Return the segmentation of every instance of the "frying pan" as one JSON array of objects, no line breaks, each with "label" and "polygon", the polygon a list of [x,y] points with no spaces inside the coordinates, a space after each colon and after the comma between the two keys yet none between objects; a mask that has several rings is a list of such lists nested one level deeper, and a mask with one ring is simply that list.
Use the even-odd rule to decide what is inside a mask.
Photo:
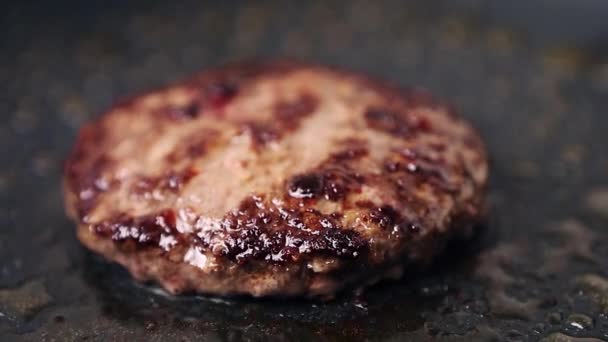
[{"label": "frying pan", "polygon": [[[406,340],[487,341],[567,340],[567,336],[608,340],[608,115],[608,84],[606,3],[601,1],[458,1],[252,2],[56,1],[47,3],[23,2],[3,3],[1,13],[0,96],[0,207],[0,340],[62,341],[93,340],[191,341],[344,340],[402,341]],[[403,280],[383,283],[357,298],[346,294],[329,303],[292,300],[221,299],[199,296],[169,297],[152,284],[136,284],[121,267],[108,263],[82,249],[74,237],[74,225],[64,217],[60,183],[63,160],[72,145],[78,128],[123,96],[132,95],[214,65],[244,57],[279,55],[344,66],[391,80],[397,84],[422,86],[450,102],[478,128],[487,143],[492,161],[486,229],[474,242],[454,242],[447,254],[428,270],[411,270]]]}]

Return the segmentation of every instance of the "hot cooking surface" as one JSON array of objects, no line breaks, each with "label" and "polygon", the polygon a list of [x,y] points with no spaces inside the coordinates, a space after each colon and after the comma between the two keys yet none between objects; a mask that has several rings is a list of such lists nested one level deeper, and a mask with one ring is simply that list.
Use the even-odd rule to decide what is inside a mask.
[{"label": "hot cooking surface", "polygon": [[[606,6],[590,0],[579,8],[562,1],[546,2],[515,1],[503,6],[484,1],[457,0],[413,3],[360,1],[331,5],[327,1],[287,2],[165,2],[100,2],[60,1],[42,5],[26,2],[2,5],[0,43],[1,118],[0,125],[0,340],[210,340],[449,340],[556,340],[570,336],[608,339],[608,120],[608,60],[602,39]],[[457,244],[432,270],[408,274],[405,280],[377,285],[361,298],[343,297],[332,303],[237,298],[228,300],[190,296],[168,297],[152,285],[136,285],[120,267],[106,263],[83,250],[74,238],[74,226],[63,214],[60,178],[62,163],[80,125],[108,107],[114,101],[222,62],[255,55],[286,55],[359,69],[401,84],[421,85],[451,102],[480,130],[488,145],[492,161],[487,232],[471,244]]]}]

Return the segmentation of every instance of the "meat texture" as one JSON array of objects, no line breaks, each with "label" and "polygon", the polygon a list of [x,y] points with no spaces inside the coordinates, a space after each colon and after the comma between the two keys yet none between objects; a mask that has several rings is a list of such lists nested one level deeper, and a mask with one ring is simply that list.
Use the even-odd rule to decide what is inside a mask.
[{"label": "meat texture", "polygon": [[65,168],[65,196],[67,212],[77,223],[77,237],[87,248],[126,267],[137,280],[155,280],[171,293],[195,292],[219,295],[330,297],[345,287],[359,287],[398,273],[410,265],[427,265],[453,237],[469,237],[482,216],[484,193],[488,173],[485,149],[477,133],[448,107],[421,90],[400,89],[352,72],[296,62],[272,61],[232,64],[196,75],[188,80],[119,103],[96,120],[82,128]]}]

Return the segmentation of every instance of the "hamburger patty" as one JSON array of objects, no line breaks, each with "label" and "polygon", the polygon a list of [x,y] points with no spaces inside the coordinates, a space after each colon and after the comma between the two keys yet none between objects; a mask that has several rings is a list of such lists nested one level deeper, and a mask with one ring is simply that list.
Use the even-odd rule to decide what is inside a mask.
[{"label": "hamburger patty", "polygon": [[65,197],[68,214],[78,223],[77,236],[86,247],[126,267],[137,280],[155,280],[171,293],[196,292],[225,295],[330,297],[345,287],[360,287],[385,277],[399,275],[405,266],[428,264],[452,237],[469,237],[481,216],[487,176],[487,161],[483,143],[475,131],[448,108],[421,91],[398,89],[353,72],[295,62],[276,61],[234,64],[208,71],[173,85],[121,102],[93,122],[82,128],[65,168]]}]

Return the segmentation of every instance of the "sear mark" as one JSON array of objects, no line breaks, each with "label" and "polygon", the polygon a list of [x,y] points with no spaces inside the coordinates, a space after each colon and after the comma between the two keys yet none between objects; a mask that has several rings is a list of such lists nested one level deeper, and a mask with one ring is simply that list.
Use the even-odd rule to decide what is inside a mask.
[{"label": "sear mark", "polygon": [[205,85],[199,98],[183,105],[166,107],[162,112],[170,118],[176,120],[187,120],[194,119],[198,117],[207,110],[220,110],[228,104],[238,93],[238,88],[235,83],[229,82],[216,82]]},{"label": "sear mark", "polygon": [[104,129],[94,129],[93,125],[87,125],[80,131],[77,144],[65,163],[66,184],[70,191],[76,195],[76,200],[74,205],[75,213],[81,221],[86,222],[88,219],[88,214],[96,207],[99,194],[107,191],[118,184],[120,181],[104,175],[104,171],[110,168],[114,161],[105,154],[99,153],[98,146],[99,142],[104,140],[107,133]]},{"label": "sear mark", "polygon": [[418,132],[430,132],[432,129],[432,123],[426,116],[412,113],[409,116],[402,112],[386,109],[371,107],[364,114],[365,119],[367,124],[370,128],[390,134],[394,136],[407,137]]},{"label": "sear mark", "polygon": [[318,99],[312,95],[304,92],[297,100],[290,102],[280,102],[276,104],[274,109],[275,119],[279,121],[283,127],[290,130],[294,130],[297,126],[302,118],[307,116],[314,112],[318,104]]},{"label": "sear mark", "polygon": [[93,160],[89,166],[89,172],[87,173],[80,168],[85,166],[75,163],[70,163],[67,168],[68,180],[68,185],[77,195],[77,201],[76,206],[78,217],[85,222],[88,214],[97,206],[97,199],[100,194],[106,191],[112,186],[116,185],[117,181],[105,177],[101,172],[113,162],[107,156],[101,155]]},{"label": "sear mark", "polygon": [[367,155],[368,150],[361,141],[350,141],[344,143],[346,148],[332,154],[314,170],[309,173],[294,176],[288,183],[287,188],[288,195],[293,198],[322,198],[332,201],[337,201],[345,198],[348,193],[360,190],[362,185],[365,181],[365,177],[354,169],[350,164],[352,162]]},{"label": "sear mark", "polygon": [[[230,213],[222,220],[221,229],[212,229],[202,230],[198,235],[203,247],[214,252],[215,256],[226,256],[241,264],[253,259],[262,260],[279,264],[296,261],[309,254],[347,257],[358,257],[367,248],[365,243],[355,231],[341,227],[332,215],[325,215],[313,209],[303,210],[296,205],[275,206],[271,203],[265,203],[262,197],[254,196],[243,201],[237,210]],[[219,245],[223,248],[213,248]]]},{"label": "sear mark", "polygon": [[341,162],[350,160],[354,160],[368,155],[369,151],[366,147],[360,146],[353,146],[339,152],[337,152],[332,155],[332,159],[337,162]]},{"label": "sear mark", "polygon": [[337,201],[346,197],[349,192],[360,191],[361,186],[364,182],[364,177],[360,174],[347,166],[339,166],[337,165],[326,169],[323,173],[324,184],[323,191],[324,198],[331,201]]},{"label": "sear mark", "polygon": [[174,211],[170,209],[160,211],[158,214],[147,215],[135,218],[124,215],[119,215],[115,218],[111,220],[101,222],[92,226],[93,231],[100,236],[109,237],[124,250],[133,250],[146,247],[158,246],[163,235],[179,237],[176,228],[176,216]]},{"label": "sear mark", "polygon": [[458,190],[459,186],[458,181],[459,177],[463,175],[464,171],[460,165],[454,165],[449,163],[443,158],[434,156],[430,153],[423,153],[420,149],[416,150],[407,148],[391,154],[384,162],[384,168],[389,177],[396,179],[399,178],[404,182],[412,181],[412,185],[416,185],[424,183],[429,183],[447,192],[454,192]]},{"label": "sear mark", "polygon": [[402,114],[394,111],[378,108],[374,108],[372,107],[365,112],[364,115],[367,124],[370,128],[397,136],[407,136],[410,132],[408,125]]},{"label": "sear mark", "polygon": [[155,177],[141,176],[133,185],[131,191],[135,194],[143,196],[145,198],[153,198],[153,192],[160,191],[161,193],[170,192],[177,193],[180,189],[199,173],[198,170],[193,167],[188,167],[181,171],[170,171],[160,176]]},{"label": "sear mark", "polygon": [[188,104],[180,106],[171,106],[166,109],[166,112],[169,118],[177,120],[183,120],[192,119],[198,117],[200,112],[200,106],[198,102],[194,101]]},{"label": "sear mark", "polygon": [[203,157],[218,141],[221,133],[217,130],[208,128],[206,129],[200,129],[193,133],[184,137],[179,144],[176,144],[175,148],[165,156],[165,160],[169,163],[176,163],[185,160],[192,160]]},{"label": "sear mark", "polygon": [[409,126],[411,130],[413,130],[423,132],[429,132],[431,131],[433,127],[431,122],[426,116],[418,115],[411,115],[410,118]]},{"label": "sear mark", "polygon": [[238,88],[234,82],[213,82],[205,85],[200,93],[200,97],[184,105],[172,106],[166,107],[162,112],[170,118],[176,120],[186,120],[195,119],[208,110],[215,110],[215,111],[223,109],[238,93]]},{"label": "sear mark", "polygon": [[250,122],[243,125],[242,131],[246,132],[250,135],[255,150],[259,150],[270,143],[278,140],[281,136],[281,132],[274,125],[265,123]]},{"label": "sear mark", "polygon": [[[260,196],[251,196],[242,201],[238,208],[230,212],[220,219],[212,219],[204,217],[197,218],[191,232],[180,231],[177,227],[178,220],[174,211],[165,209],[156,214],[133,218],[126,215],[120,215],[113,219],[92,225],[93,232],[101,236],[109,237],[123,250],[132,251],[137,249],[158,248],[166,251],[179,246],[186,247],[196,247],[198,250],[242,264],[252,260],[262,260],[277,264],[283,264],[297,261],[304,257],[312,255],[336,256],[348,258],[359,257],[369,247],[356,231],[342,227],[338,221],[340,213],[325,215],[314,209],[303,209],[286,201],[280,205],[267,202]],[[167,240],[172,243],[167,247]]]},{"label": "sear mark", "polygon": [[290,197],[300,199],[317,198],[322,198],[332,201],[337,201],[346,197],[347,193],[360,190],[361,186],[364,182],[364,177],[360,174],[352,170],[347,165],[326,165],[311,173],[296,176],[288,182],[287,190]]},{"label": "sear mark", "polygon": [[399,220],[400,216],[396,210],[391,206],[386,205],[384,206],[375,208],[370,211],[369,216],[371,222],[378,224],[381,228],[385,229],[394,224]]},{"label": "sear mark", "polygon": [[318,196],[322,192],[323,188],[323,178],[317,174],[312,174],[295,176],[291,181],[288,187],[288,193],[291,197],[296,198],[313,198]]},{"label": "sear mark", "polygon": [[210,107],[213,109],[220,109],[227,105],[238,93],[238,87],[235,82],[227,81],[222,82],[217,82],[209,84],[203,88],[202,101],[205,107]]},{"label": "sear mark", "polygon": [[[394,208],[388,205],[386,205],[379,207],[371,207],[367,218],[369,221],[377,225],[384,230],[389,232],[390,236],[394,238],[399,238],[403,235],[408,236],[418,234],[422,229],[421,225],[405,218]],[[370,205],[367,203],[361,203],[360,205],[364,207]]]},{"label": "sear mark", "polygon": [[296,130],[300,124],[302,119],[308,116],[314,112],[318,104],[318,99],[310,94],[304,93],[298,97],[295,101],[287,102],[279,102],[274,107],[274,115],[269,121],[263,122],[248,122],[243,125],[243,131],[248,133],[252,138],[254,149],[259,150],[263,147],[272,142],[277,141],[282,138],[285,134]]}]

